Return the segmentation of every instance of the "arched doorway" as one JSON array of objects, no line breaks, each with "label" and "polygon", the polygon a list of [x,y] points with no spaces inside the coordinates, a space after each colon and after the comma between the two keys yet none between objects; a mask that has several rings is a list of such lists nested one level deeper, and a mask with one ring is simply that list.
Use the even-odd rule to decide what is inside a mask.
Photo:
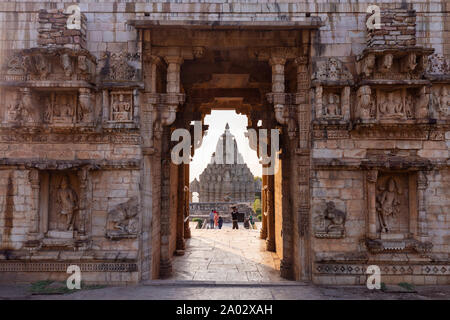
[{"label": "arched doorway", "polygon": [[263,186],[267,191],[262,202],[268,217],[263,220],[262,237],[267,239],[267,249],[279,252],[281,259],[281,274],[284,278],[308,280],[310,273],[308,234],[309,224],[309,68],[310,31],[298,30],[183,30],[184,37],[180,39],[177,28],[160,30],[144,30],[144,72],[147,86],[153,91],[146,95],[150,110],[158,112],[151,120],[155,142],[152,148],[152,173],[153,201],[152,229],[154,238],[151,242],[153,277],[169,277],[172,271],[171,262],[174,252],[184,249],[185,243],[184,239],[189,236],[186,220],[188,214],[189,189],[189,164],[177,165],[170,161],[171,148],[177,143],[171,141],[171,134],[174,130],[182,128],[193,132],[192,121],[202,121],[213,109],[234,110],[248,117],[248,128],[257,130],[261,128],[279,130],[279,148],[278,152],[279,168],[274,174],[268,174],[263,177]]}]

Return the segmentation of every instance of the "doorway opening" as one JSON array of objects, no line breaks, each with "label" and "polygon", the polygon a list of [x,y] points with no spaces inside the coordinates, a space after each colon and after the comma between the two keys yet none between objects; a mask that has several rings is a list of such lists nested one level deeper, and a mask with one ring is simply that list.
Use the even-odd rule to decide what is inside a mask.
[{"label": "doorway opening", "polygon": [[[201,146],[195,153],[189,165],[189,216],[190,238],[186,240],[183,250],[176,250],[173,262],[173,279],[180,280],[242,282],[270,282],[281,281],[280,272],[280,256],[282,245],[277,248],[274,233],[277,217],[273,208],[274,188],[268,185],[268,175],[264,176],[265,185],[263,187],[263,171],[261,161],[256,150],[252,150],[248,135],[249,122],[247,115],[237,114],[235,110],[212,110],[210,114],[204,117],[204,125],[208,126],[207,134],[203,138]],[[272,231],[268,239],[267,219],[273,219]],[[233,229],[233,219],[237,219],[236,225],[238,229]],[[231,215],[235,206],[237,214]]]}]

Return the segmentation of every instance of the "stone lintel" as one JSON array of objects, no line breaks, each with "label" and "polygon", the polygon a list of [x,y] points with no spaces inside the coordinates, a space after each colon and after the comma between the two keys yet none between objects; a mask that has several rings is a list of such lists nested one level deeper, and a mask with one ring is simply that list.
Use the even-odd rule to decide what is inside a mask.
[{"label": "stone lintel", "polygon": [[258,30],[273,29],[282,30],[315,29],[320,28],[323,24],[320,17],[305,17],[301,20],[297,21],[244,21],[240,20],[228,21],[218,21],[196,20],[136,20],[128,20],[127,24],[133,26],[138,29],[142,29],[149,28],[154,29],[165,28],[163,29],[172,28],[197,29],[217,30],[236,29],[254,29]]}]

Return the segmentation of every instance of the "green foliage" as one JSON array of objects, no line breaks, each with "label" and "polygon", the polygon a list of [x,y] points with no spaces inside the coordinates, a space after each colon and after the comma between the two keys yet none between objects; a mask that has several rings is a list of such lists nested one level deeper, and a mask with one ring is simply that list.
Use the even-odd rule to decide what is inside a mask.
[{"label": "green foliage", "polygon": [[400,282],[402,283],[398,283],[398,287],[399,286],[409,291],[414,291],[415,288],[414,285],[406,282]]},{"label": "green foliage", "polygon": [[262,221],[262,214],[261,213],[257,215],[258,220],[261,221]]},{"label": "green foliage", "polygon": [[[65,281],[61,282],[54,281],[48,280],[43,280],[32,283],[30,288],[30,292],[35,295],[43,295],[64,294],[68,294],[80,291],[75,289],[68,289]],[[89,290],[105,288],[107,286],[101,285],[86,285],[81,281],[81,290]]]},{"label": "green foliage", "polygon": [[255,212],[257,216],[261,214],[261,200],[257,198],[257,200],[256,198],[253,204],[253,209]]}]

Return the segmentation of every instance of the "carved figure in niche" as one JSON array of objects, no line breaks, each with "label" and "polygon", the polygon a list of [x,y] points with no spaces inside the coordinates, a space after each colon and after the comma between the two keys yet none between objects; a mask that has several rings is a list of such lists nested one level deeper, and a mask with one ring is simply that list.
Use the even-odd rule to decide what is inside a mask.
[{"label": "carved figure in niche", "polygon": [[132,120],[132,105],[130,101],[131,95],[127,95],[128,99],[126,101],[124,94],[114,94],[113,96],[112,113],[112,120],[117,122],[130,121]]},{"label": "carved figure in niche", "polygon": [[340,108],[339,104],[340,104],[340,96],[334,93],[328,93],[326,101],[327,103],[325,111],[327,116],[335,117],[336,116],[340,116],[341,112],[340,113]]},{"label": "carved figure in niche", "polygon": [[370,54],[363,60],[362,67],[362,71],[366,77],[370,77],[372,75],[375,65],[375,63],[376,59],[374,54]]},{"label": "carved figure in niche", "polygon": [[405,65],[404,67],[406,72],[411,72],[415,70],[418,64],[417,61],[417,56],[415,53],[411,53],[406,56]]},{"label": "carved figure in niche", "polygon": [[413,97],[411,95],[407,94],[405,98],[405,113],[408,118],[413,118]]},{"label": "carved figure in niche", "polygon": [[382,192],[377,196],[377,210],[379,218],[382,233],[383,232],[388,233],[389,231],[387,220],[389,217],[393,217],[400,212],[400,204],[401,204],[399,195],[402,195],[402,190],[398,186],[398,185],[393,177],[392,177],[387,180],[385,187],[381,187],[378,189]]},{"label": "carved figure in niche", "polygon": [[43,80],[47,78],[47,76],[50,72],[50,66],[46,59],[43,55],[39,54],[39,55],[34,56],[34,66],[38,75],[40,76],[40,80]]},{"label": "carved figure in niche", "polygon": [[428,109],[430,98],[430,97],[428,89],[429,88],[423,87],[420,92],[420,95],[416,103],[416,118],[419,119],[427,118],[428,116]]},{"label": "carved figure in niche", "polygon": [[381,72],[382,72],[386,73],[390,71],[393,64],[393,55],[391,54],[387,54],[383,56],[382,61],[381,68]]},{"label": "carved figure in niche", "polygon": [[113,239],[115,238],[126,237],[132,235],[136,235],[138,231],[138,216],[139,208],[138,199],[134,197],[125,202],[120,204],[108,212],[107,219],[106,232],[106,236]]},{"label": "carved figure in niche", "polygon": [[371,90],[369,86],[363,86],[358,89],[357,98],[358,96],[358,108],[359,114],[361,119],[369,119],[373,116],[371,115],[374,103],[372,100]]},{"label": "carved figure in niche", "polygon": [[13,100],[12,104],[9,105],[7,109],[7,120],[11,122],[17,122],[21,121],[28,122],[33,122],[33,117],[30,111],[32,108],[32,104],[31,95],[28,93],[24,93],[21,98],[19,93],[17,94],[15,99]]},{"label": "carved figure in niche", "polygon": [[404,108],[401,96],[399,92],[390,92],[386,93],[380,93],[380,97],[379,110],[381,116],[385,118],[393,118],[402,117],[404,114]]},{"label": "carved figure in niche", "polygon": [[70,186],[70,182],[68,176],[63,176],[61,181],[60,186],[56,193],[56,201],[59,205],[60,211],[59,209],[59,214],[66,217],[66,230],[74,230],[74,228],[76,217],[76,212],[78,209],[78,197],[76,193]]},{"label": "carved figure in niche", "polygon": [[52,119],[52,107],[51,100],[49,96],[46,96],[44,99],[44,111],[43,118],[44,122],[49,123],[51,123]]},{"label": "carved figure in niche", "polygon": [[70,98],[68,95],[62,94],[64,95],[57,95],[56,97],[54,106],[53,111],[53,121],[56,123],[73,123],[74,111],[73,105],[72,107],[70,103]]},{"label": "carved figure in niche", "polygon": [[442,86],[441,88],[437,87],[438,88],[433,88],[433,105],[437,112],[443,115],[443,116],[447,116],[450,115],[450,98],[448,92],[448,90],[446,86]]},{"label": "carved figure in niche", "polygon": [[69,55],[66,53],[65,53],[61,55],[61,64],[66,76],[69,77],[71,76],[73,72],[72,67],[71,59]]},{"label": "carved figure in niche", "polygon": [[92,116],[93,110],[91,97],[90,90],[88,89],[80,89],[79,100],[78,121],[83,122],[91,122],[92,120]]}]

